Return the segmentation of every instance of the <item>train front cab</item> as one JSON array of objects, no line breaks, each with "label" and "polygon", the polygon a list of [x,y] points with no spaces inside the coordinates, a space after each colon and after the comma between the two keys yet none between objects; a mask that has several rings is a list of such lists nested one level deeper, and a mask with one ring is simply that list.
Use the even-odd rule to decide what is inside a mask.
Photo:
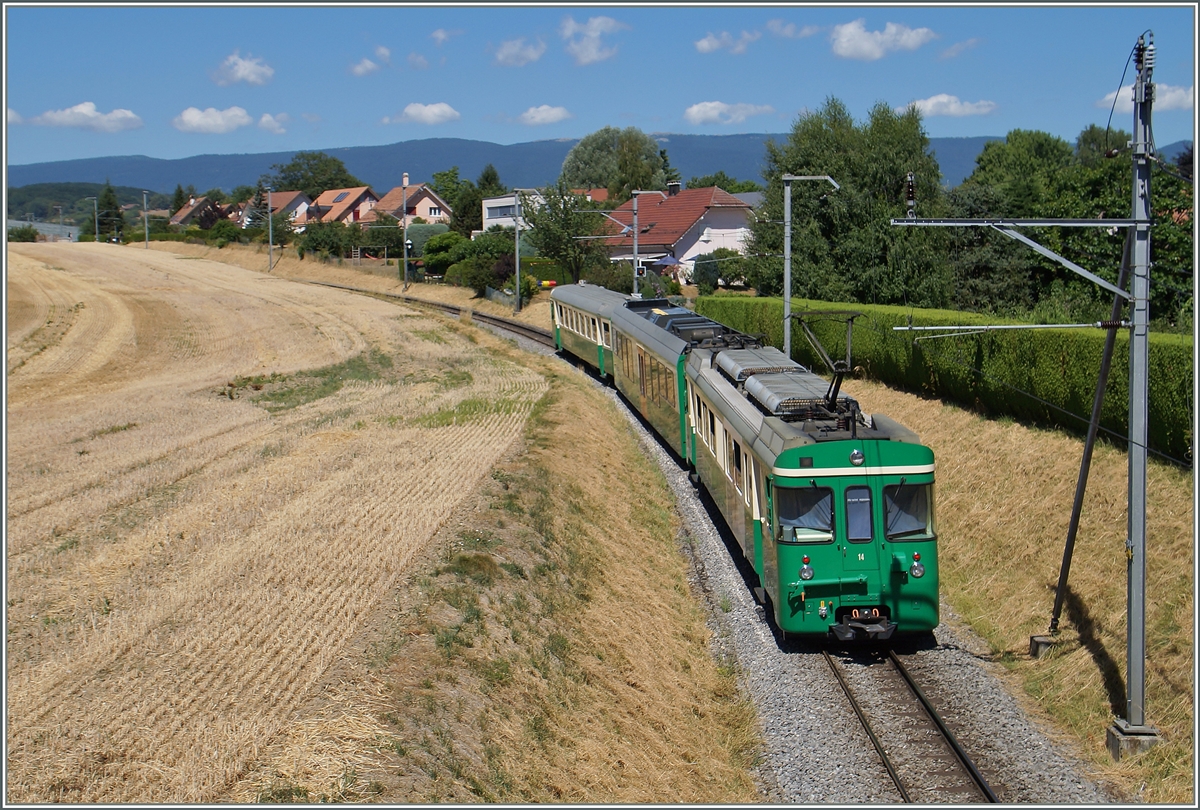
[{"label": "train front cab", "polygon": [[926,633],[938,625],[938,570],[933,491],[933,453],[924,445],[878,440],[853,440],[814,444],[786,450],[777,457],[767,488],[774,542],[764,542],[764,578],[774,606],[776,623],[786,635],[832,635],[840,640],[884,640],[895,634]]}]

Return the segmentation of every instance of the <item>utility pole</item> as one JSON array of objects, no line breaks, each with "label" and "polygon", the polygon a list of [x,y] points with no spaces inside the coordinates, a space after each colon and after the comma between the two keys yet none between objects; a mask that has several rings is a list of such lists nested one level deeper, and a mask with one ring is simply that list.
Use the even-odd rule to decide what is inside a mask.
[{"label": "utility pole", "polygon": [[830,176],[798,176],[784,173],[781,178],[784,184],[784,310],[783,318],[784,334],[784,354],[791,359],[791,229],[792,225],[791,206],[791,182],[797,180],[826,180],[834,186],[835,190],[841,188]]},{"label": "utility pole", "polygon": [[406,171],[402,176],[402,211],[401,209],[402,223],[403,246],[404,250],[403,257],[404,266],[403,273],[404,279],[402,291],[407,291],[409,286],[408,269],[408,252],[409,244],[407,236],[407,186],[409,182],[409,176]]},{"label": "utility pole", "polygon": [[144,235],[145,237],[145,248],[147,251],[149,247],[148,230],[148,191],[143,190]]},{"label": "utility pole", "polygon": [[271,186],[267,186],[267,211],[266,211],[268,222],[268,272],[271,272],[273,268],[273,229],[272,206],[271,198],[272,190]]},{"label": "utility pole", "polygon": [[54,208],[58,209],[60,222],[60,230],[58,235],[61,237],[63,233],[63,217],[62,213],[63,205],[53,205]]},{"label": "utility pole", "polygon": [[515,244],[515,300],[514,314],[519,314],[521,309],[520,265],[520,255],[519,251],[520,233],[520,192],[514,189],[515,205],[514,216]]},{"label": "utility pole", "polygon": [[634,268],[633,295],[635,298],[639,297],[638,281],[640,268],[639,263],[638,240],[638,197],[642,194],[659,194],[664,200],[667,199],[666,193],[658,190],[633,190],[631,193],[633,202],[632,206],[633,222],[633,264]]},{"label": "utility pole", "polygon": [[1132,218],[1134,222],[1131,255],[1132,280],[1130,305],[1132,326],[1129,343],[1129,431],[1128,538],[1126,542],[1128,615],[1127,622],[1127,684],[1126,718],[1117,718],[1106,734],[1110,753],[1117,760],[1122,754],[1142,751],[1157,742],[1158,730],[1145,724],[1145,617],[1147,448],[1148,438],[1148,365],[1151,165],[1152,151],[1151,116],[1154,88],[1151,79],[1156,54],[1151,32],[1149,44],[1140,35],[1135,51],[1135,63],[1138,73],[1133,92],[1133,155]]}]

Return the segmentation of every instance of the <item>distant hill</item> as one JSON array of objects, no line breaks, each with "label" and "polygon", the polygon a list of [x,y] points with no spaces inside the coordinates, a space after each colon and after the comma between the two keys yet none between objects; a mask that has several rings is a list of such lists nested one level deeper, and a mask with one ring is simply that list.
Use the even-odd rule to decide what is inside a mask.
[{"label": "distant hill", "polygon": [[[458,166],[462,178],[475,179],[487,164],[493,163],[505,185],[524,188],[545,186],[557,179],[563,160],[578,139],[547,140],[506,145],[456,138],[434,138],[383,145],[318,150],[342,159],[348,170],[382,194],[401,183],[402,173],[409,172],[411,183],[431,180],[433,173]],[[9,190],[31,184],[52,183],[102,183],[108,180],[111,184],[170,194],[177,185],[194,185],[200,192],[216,186],[230,192],[237,185],[253,184],[274,165],[290,162],[295,151],[251,154],[204,155],[168,160],[137,156],[106,157],[8,166]],[[761,182],[766,140],[786,141],[787,133],[768,134],[712,135],[655,134],[683,179],[724,171],[730,177]],[[988,140],[1003,140],[998,135],[961,138],[930,138],[930,147],[941,166],[943,185],[954,187],[973,171],[975,158]],[[1176,156],[1188,142],[1181,142],[1159,149],[1164,158]]]}]

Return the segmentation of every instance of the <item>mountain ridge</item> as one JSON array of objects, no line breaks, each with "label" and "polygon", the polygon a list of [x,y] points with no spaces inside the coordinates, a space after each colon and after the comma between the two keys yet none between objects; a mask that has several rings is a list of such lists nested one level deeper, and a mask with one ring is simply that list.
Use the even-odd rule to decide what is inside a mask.
[{"label": "mountain ridge", "polygon": [[[506,185],[523,188],[546,186],[557,178],[564,158],[579,139],[550,139],[506,145],[460,138],[429,138],[382,145],[257,153],[203,154],[173,160],[137,155],[101,157],[7,166],[9,188],[48,182],[109,182],[114,185],[135,186],[159,193],[171,193],[177,184],[203,190],[216,187],[229,191],[236,185],[252,185],[274,165],[288,163],[298,151],[321,151],[341,159],[349,172],[382,194],[401,183],[402,173],[408,172],[411,183],[429,181],[434,173],[458,166],[461,178],[474,180],[488,163],[494,165]],[[756,133],[729,135],[686,135],[655,132],[651,135],[667,150],[670,162],[684,180],[721,171],[734,178],[761,182],[766,140],[786,141],[788,133]],[[944,186],[954,187],[973,171],[975,159],[989,140],[1003,140],[1002,135],[953,138],[930,138],[930,148],[939,162]],[[1188,141],[1164,147],[1159,153],[1168,156],[1173,147],[1176,155]]]}]

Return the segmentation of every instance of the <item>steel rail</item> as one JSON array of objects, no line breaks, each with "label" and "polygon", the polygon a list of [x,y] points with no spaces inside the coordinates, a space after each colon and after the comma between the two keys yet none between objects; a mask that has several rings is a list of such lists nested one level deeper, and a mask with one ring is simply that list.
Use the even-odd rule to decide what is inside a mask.
[{"label": "steel rail", "polygon": [[934,723],[977,787],[991,804],[1000,802],[970,757],[944,722],[893,650],[888,650],[888,659],[920,702],[926,713]]},{"label": "steel rail", "polygon": [[833,672],[856,715],[871,741],[876,751],[905,803],[913,802],[892,762],[872,728],[866,716],[854,695],[852,689],[845,679],[839,667],[827,650],[822,650],[823,656]]}]

